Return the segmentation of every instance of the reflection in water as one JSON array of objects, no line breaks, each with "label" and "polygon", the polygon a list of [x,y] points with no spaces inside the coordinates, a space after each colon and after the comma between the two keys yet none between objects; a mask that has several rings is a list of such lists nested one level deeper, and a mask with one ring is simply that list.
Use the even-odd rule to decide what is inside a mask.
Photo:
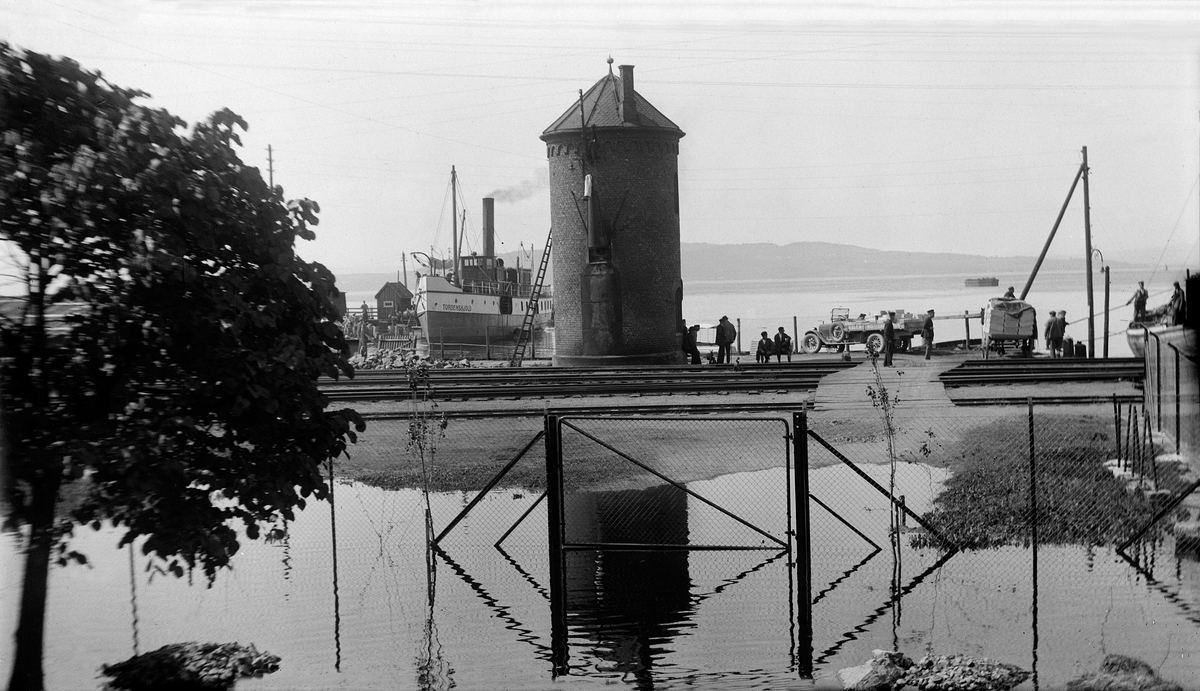
[{"label": "reflection in water", "polygon": [[[554,629],[547,601],[553,586],[546,557],[545,502],[504,543],[504,554],[492,548],[494,539],[537,499],[498,495],[481,503],[447,545],[433,574],[426,569],[425,501],[418,491],[391,492],[339,482],[335,517],[328,502],[313,502],[290,528],[291,581],[280,576],[280,547],[249,540],[214,586],[161,577],[148,582],[142,557],[125,552],[116,530],[79,531],[76,546],[92,559],[92,567],[54,569],[48,605],[46,662],[49,688],[93,688],[97,666],[129,656],[131,618],[138,650],[186,640],[241,640],[285,657],[281,671],[251,684],[257,689],[391,688],[414,683],[425,663],[431,688],[590,688],[625,677],[630,686],[735,689],[810,688],[798,679],[794,619],[788,616],[789,574],[785,558],[771,552],[568,551],[569,605],[561,630],[570,650],[565,676],[552,681]],[[1032,553],[1021,547],[946,555],[904,547],[904,586],[891,593],[892,565],[846,526],[814,509],[814,647],[820,655],[814,688],[836,688],[836,669],[858,664],[894,641],[887,612],[901,596],[905,610],[897,632],[904,651],[961,652],[1031,666],[1031,625],[1037,626],[1036,662],[1041,689],[1061,688],[1082,669],[1095,669],[1106,650],[1162,662],[1162,676],[1179,681],[1200,678],[1200,561],[1168,535],[1146,557],[1142,571],[1102,548],[1041,547],[1038,555],[1037,618],[1030,621]],[[887,510],[874,495],[854,496],[842,470],[813,471],[813,488],[881,546],[887,538]],[[705,507],[662,496],[672,510],[641,519],[661,535],[681,533],[706,543],[719,533]],[[617,500],[635,514],[644,507],[633,495],[613,494],[603,501],[593,497],[586,529],[613,539],[647,540],[598,507]],[[715,480],[742,500],[727,505],[747,517],[762,504],[760,486],[779,485],[782,471]],[[459,510],[459,496],[432,494],[435,523],[444,525]],[[0,534],[0,564],[16,562],[12,539]],[[378,526],[386,524],[389,557],[381,560]],[[917,490],[906,487],[911,506]]]},{"label": "reflection in water", "polygon": [[342,659],[341,638],[341,617],[338,569],[337,526],[336,521],[335,484],[333,474],[333,466],[332,462],[328,464],[329,479],[328,477],[329,490],[328,501],[330,509],[330,539],[332,562],[332,586],[334,615],[335,670],[340,672]]},{"label": "reflection in water", "polygon": [[132,631],[133,655],[136,656],[140,654],[139,631],[139,624],[137,602],[137,593],[135,575],[135,555],[133,542],[130,542],[127,546],[129,557],[129,572]]},{"label": "reflection in water", "polygon": [[887,601],[875,608],[867,618],[857,625],[843,633],[839,639],[831,646],[818,655],[813,661],[814,665],[821,664],[833,657],[845,644],[858,639],[860,635],[865,635],[869,633],[869,628],[885,613],[890,611],[900,600],[911,592],[932,574],[941,569],[943,565],[959,552],[949,551],[941,555],[937,561],[913,578],[907,585],[892,593]]},{"label": "reflection in water", "polygon": [[[574,551],[566,553],[563,583],[565,607],[572,638],[586,640],[587,657],[600,660],[594,663],[575,663],[577,673],[588,673],[585,664],[600,672],[620,672],[624,680],[631,674],[640,688],[653,686],[653,661],[667,652],[665,647],[682,628],[692,611],[691,584],[688,569],[688,551],[682,550],[639,549]],[[675,545],[687,543],[688,517],[686,492],[668,484],[641,490],[578,493],[570,495],[564,506],[567,541],[575,543]]]},{"label": "reflection in water", "polygon": [[418,686],[422,691],[444,691],[455,687],[451,674],[452,670],[445,658],[435,619],[436,586],[437,582],[437,566],[432,539],[433,534],[431,522],[427,522],[427,535],[425,555],[425,563],[427,578],[427,597],[423,637],[423,646],[416,660],[416,675]]},{"label": "reflection in water", "polygon": [[516,618],[511,607],[503,604],[486,589],[478,580],[474,578],[440,546],[434,546],[433,550],[470,589],[472,593],[490,609],[496,617],[505,623],[505,629],[516,633],[516,639],[522,643],[526,643],[534,647],[538,659],[549,661],[552,657],[550,648],[543,643],[531,628]]}]

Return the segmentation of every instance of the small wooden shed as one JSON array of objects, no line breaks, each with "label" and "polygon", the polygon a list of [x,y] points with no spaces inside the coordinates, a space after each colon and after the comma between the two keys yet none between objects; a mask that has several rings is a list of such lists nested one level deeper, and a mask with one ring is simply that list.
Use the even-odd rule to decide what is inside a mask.
[{"label": "small wooden shed", "polygon": [[388,282],[375,294],[376,304],[376,320],[388,320],[398,312],[403,312],[411,309],[413,296],[410,290],[399,282]]}]

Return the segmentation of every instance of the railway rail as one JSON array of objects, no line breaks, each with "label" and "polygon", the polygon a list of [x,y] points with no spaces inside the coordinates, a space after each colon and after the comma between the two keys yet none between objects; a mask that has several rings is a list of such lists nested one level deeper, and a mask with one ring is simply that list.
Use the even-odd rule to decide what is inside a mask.
[{"label": "railway rail", "polygon": [[1059,359],[966,361],[957,367],[941,374],[939,378],[947,388],[993,384],[1067,382],[1139,381],[1144,378],[1144,362],[1138,358],[1112,358],[1104,360],[1070,359]]},{"label": "railway rail", "polygon": [[[654,366],[623,368],[497,368],[429,370],[427,397],[432,400],[443,401],[549,399],[573,397],[623,396],[808,391],[816,388],[823,376],[861,363],[830,359],[787,363],[774,363],[740,367]],[[982,386],[990,384],[1127,381],[1140,382],[1143,377],[1143,362],[1133,357],[1102,360],[969,360],[939,376],[947,388]],[[405,370],[366,370],[358,373],[355,379],[324,382],[321,390],[333,401],[400,401],[408,398],[412,390]],[[624,411],[643,409],[693,412],[751,410],[761,405],[751,402],[705,403],[658,406],[618,406]],[[970,400],[957,399],[956,405],[993,405],[1011,403],[1011,399],[1000,397],[974,397]],[[1096,396],[1050,395],[1044,402],[1089,402]],[[588,406],[587,411],[604,410],[605,406]],[[488,410],[487,415],[502,414]]]},{"label": "railway rail", "polygon": [[[773,390],[784,391],[813,390],[825,375],[858,364],[836,360],[818,362],[719,368],[682,366],[671,367],[601,368],[455,369],[429,370],[428,397],[433,400],[493,399],[612,395],[638,395],[737,392]],[[357,374],[355,379],[324,383],[321,389],[332,400],[400,400],[408,396],[412,389],[405,371],[374,370]]]}]

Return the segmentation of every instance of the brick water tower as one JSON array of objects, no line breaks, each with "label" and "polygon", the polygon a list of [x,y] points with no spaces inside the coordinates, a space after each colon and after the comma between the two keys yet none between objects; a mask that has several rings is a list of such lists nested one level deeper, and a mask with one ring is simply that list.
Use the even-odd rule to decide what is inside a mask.
[{"label": "brick water tower", "polygon": [[680,346],[682,317],[678,175],[678,150],[683,131],[634,90],[633,66],[621,65],[619,77],[613,74],[609,58],[609,72],[540,135],[547,145],[551,204],[556,340],[555,365],[588,366],[683,363]]}]

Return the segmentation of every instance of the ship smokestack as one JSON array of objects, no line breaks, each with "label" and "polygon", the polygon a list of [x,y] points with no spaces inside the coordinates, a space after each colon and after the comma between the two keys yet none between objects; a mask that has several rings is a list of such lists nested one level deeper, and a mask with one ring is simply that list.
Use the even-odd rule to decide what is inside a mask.
[{"label": "ship smokestack", "polygon": [[620,113],[622,124],[639,124],[634,87],[633,65],[619,65],[622,93],[620,107]]},{"label": "ship smokestack", "polygon": [[494,256],[494,198],[486,197],[483,200],[483,219],[482,223],[483,247],[483,256]]}]

